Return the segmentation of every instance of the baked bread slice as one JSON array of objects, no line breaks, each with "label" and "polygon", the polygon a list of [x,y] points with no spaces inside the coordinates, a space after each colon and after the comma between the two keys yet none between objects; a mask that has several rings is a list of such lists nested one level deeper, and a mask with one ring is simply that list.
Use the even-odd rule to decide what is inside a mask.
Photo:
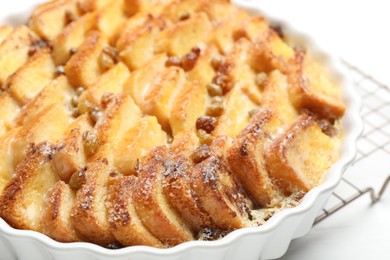
[{"label": "baked bread slice", "polygon": [[[49,48],[42,48],[30,57],[28,62],[21,67],[10,76],[5,83],[5,87],[9,89],[11,95],[17,100],[19,104],[24,105],[33,98],[47,85],[54,79],[56,70],[51,55]],[[27,88],[24,86],[30,86]]]},{"label": "baked bread slice", "polygon": [[150,231],[152,233],[166,245],[171,246],[194,239],[194,237],[190,229],[185,223],[178,213],[170,206],[164,194],[161,179],[162,181],[162,175],[169,171],[167,158],[167,147],[161,146],[152,150],[146,157],[139,174],[139,179],[133,195],[133,202],[138,215],[140,215],[143,223]]},{"label": "baked bread slice", "polygon": [[191,187],[191,178],[194,167],[199,158],[195,158],[190,152],[197,148],[199,145],[199,140],[193,130],[186,130],[175,136],[175,139],[167,156],[167,171],[163,174],[162,183],[165,196],[169,203],[180,215],[184,221],[191,229],[194,234],[196,234],[204,228],[214,226],[211,216],[208,214],[200,203],[199,199]]},{"label": "baked bread slice", "polygon": [[204,209],[210,216],[217,227],[224,230],[230,230],[250,226],[250,211],[252,207],[252,202],[247,196],[238,183],[236,183],[226,163],[225,156],[228,143],[227,138],[220,137],[214,140],[209,148],[200,147],[193,153],[203,153],[202,149],[211,149],[201,159],[195,166],[191,176],[191,187],[195,194],[199,199],[200,203]]},{"label": "baked bread slice", "polygon": [[[17,115],[15,119],[15,123],[22,126],[34,121],[36,116],[48,107],[54,104],[66,104],[71,99],[74,94],[74,89],[70,85],[66,77],[61,75],[51,82],[46,86],[32,99],[28,103],[22,107],[20,111]],[[71,113],[70,109],[68,113]]]},{"label": "baked bread slice", "polygon": [[49,236],[58,241],[63,242],[75,242],[82,241],[82,238],[78,235],[76,230],[73,226],[70,220],[70,211],[75,199],[75,193],[73,189],[68,185],[64,182],[60,180],[56,182],[52,188],[48,191],[47,196],[45,200],[43,208],[43,212],[41,220],[41,232]]},{"label": "baked bread slice", "polygon": [[73,55],[67,63],[64,70],[68,78],[71,85],[76,88],[81,86],[82,87],[87,88],[103,73],[105,68],[102,67],[100,63],[100,58],[102,54],[103,49],[107,46],[107,38],[101,33],[97,31],[91,31],[86,38],[86,39],[75,54]]},{"label": "baked bread slice", "polygon": [[80,11],[77,6],[78,0],[59,0],[46,3],[36,8],[33,13],[29,21],[29,27],[33,29],[41,37],[45,40],[52,40],[58,35],[62,32],[66,25],[70,23],[76,19],[81,15]]},{"label": "baked bread slice", "polygon": [[302,115],[280,136],[268,147],[265,153],[265,161],[270,176],[275,180],[274,182],[286,195],[294,192],[301,191],[307,192],[308,191],[321,183],[323,176],[323,172],[330,168],[337,158],[337,153],[334,147],[337,146],[338,138],[331,137],[323,133],[323,132],[312,116]]},{"label": "baked bread slice", "polygon": [[289,88],[291,99],[297,109],[306,109],[315,113],[322,117],[331,119],[338,118],[344,114],[345,110],[345,106],[342,102],[341,97],[341,90],[326,76],[326,73],[323,68],[316,63],[304,52],[300,51],[295,54],[295,58],[291,67],[292,72],[288,75],[290,75],[291,88]]},{"label": "baked bread slice", "polygon": [[301,195],[319,184],[336,159],[342,137],[341,121],[345,110],[339,88],[324,69],[304,50],[288,43],[272,29],[264,17],[256,17],[224,0],[211,1],[201,0],[54,0],[36,7],[26,26],[0,28],[0,217],[16,228],[35,230],[62,242],[91,242],[105,247],[143,245],[161,248],[170,247],[196,239],[205,239],[205,233],[217,234],[213,240],[235,229],[259,225],[266,220],[257,218],[263,210],[273,212],[290,202],[298,203]]},{"label": "baked bread slice", "polygon": [[20,26],[11,32],[5,37],[0,46],[0,84],[2,89],[6,89],[7,87],[5,84],[7,78],[19,68],[29,60],[30,55],[29,55],[31,47],[37,44],[39,45],[40,40],[36,34],[30,29],[24,26]]},{"label": "baked bread slice", "polygon": [[109,104],[103,115],[98,120],[93,131],[87,134],[85,138],[85,148],[87,148],[87,154],[90,158],[87,161],[86,169],[78,186],[75,202],[72,208],[71,215],[71,221],[80,234],[93,242],[103,245],[108,245],[116,240],[110,231],[105,202],[107,195],[107,185],[109,176],[115,169],[113,165],[114,161],[114,155],[113,150],[120,142],[126,132],[135,125],[140,116],[140,111],[130,96],[125,95],[113,99]]},{"label": "baked bread slice", "polygon": [[244,188],[251,196],[258,206],[263,207],[273,207],[282,200],[282,195],[277,187],[273,183],[268,173],[265,160],[265,150],[268,145],[272,143],[273,139],[283,127],[283,123],[272,110],[265,110],[259,112],[252,117],[250,122],[234,141],[228,152],[227,160],[238,181],[242,184]]},{"label": "baked bread slice", "polygon": [[87,115],[82,115],[75,120],[69,127],[69,133],[65,136],[63,140],[57,144],[55,153],[52,159],[52,164],[56,172],[60,179],[68,183],[70,179],[74,173],[80,171],[85,167],[87,162],[87,158],[84,147],[84,136],[86,132],[92,131],[91,120]]},{"label": "baked bread slice", "polygon": [[160,248],[164,247],[164,244],[145,227],[142,221],[135,210],[133,199],[133,195],[136,187],[137,179],[135,176],[129,175],[131,176],[110,176],[107,201],[108,219],[111,231],[117,240],[124,246],[137,245],[145,245]]},{"label": "baked bread slice", "polygon": [[50,160],[54,150],[51,143],[47,142],[43,142],[36,146],[30,147],[25,159],[19,163],[15,170],[15,177],[10,180],[5,187],[0,198],[1,204],[0,210],[2,218],[15,227],[21,229],[26,229],[38,231],[42,231],[41,222],[40,223],[42,209],[44,208],[45,195],[56,182],[58,178],[53,172]]}]

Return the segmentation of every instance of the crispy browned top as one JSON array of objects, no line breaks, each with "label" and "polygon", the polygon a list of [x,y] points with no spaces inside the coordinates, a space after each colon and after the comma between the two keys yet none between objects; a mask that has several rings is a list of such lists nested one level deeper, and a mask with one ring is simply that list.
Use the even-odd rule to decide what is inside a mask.
[{"label": "crispy browned top", "polygon": [[15,28],[0,26],[0,216],[16,228],[36,230],[62,242],[87,241],[110,247],[140,245],[167,247],[198,238],[217,238],[235,229],[260,224],[253,212],[267,208],[278,208],[286,200],[319,184],[327,170],[337,158],[338,147],[342,131],[338,123],[345,110],[340,89],[321,66],[300,46],[291,46],[284,41],[282,32],[273,30],[264,17],[255,17],[231,4],[229,0],[53,0],[36,8],[27,25]]}]

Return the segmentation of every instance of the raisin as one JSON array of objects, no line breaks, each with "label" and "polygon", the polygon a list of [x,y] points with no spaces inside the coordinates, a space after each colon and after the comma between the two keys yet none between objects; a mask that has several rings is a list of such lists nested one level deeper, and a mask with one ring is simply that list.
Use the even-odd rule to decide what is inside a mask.
[{"label": "raisin", "polygon": [[208,116],[217,117],[218,117],[222,115],[224,111],[224,107],[223,100],[221,97],[217,96],[211,99],[211,103],[209,107],[208,107],[206,112]]},{"label": "raisin", "polygon": [[103,69],[107,70],[113,67],[118,61],[118,57],[117,50],[114,48],[110,46],[108,46],[103,49],[103,50],[100,57],[100,65],[101,65]]},{"label": "raisin", "polygon": [[72,108],[73,107],[77,107],[78,105],[78,101],[79,97],[77,96],[72,96],[71,101]]},{"label": "raisin", "polygon": [[187,12],[183,14],[179,17],[180,22],[181,21],[184,21],[189,19],[190,18],[190,14]]},{"label": "raisin", "polygon": [[202,116],[198,118],[196,122],[196,129],[199,130],[204,130],[207,134],[211,133],[214,129],[217,123],[217,119],[214,117],[206,116]]},{"label": "raisin", "polygon": [[186,71],[188,71],[192,70],[195,65],[197,61],[198,57],[194,52],[189,52],[191,53],[186,54],[182,60],[181,64],[183,69]]},{"label": "raisin", "polygon": [[196,64],[197,60],[200,55],[201,51],[199,48],[195,47],[187,54],[185,56],[181,58],[174,56],[169,57],[167,60],[165,65],[168,66],[166,67],[173,66],[182,67],[185,71],[189,71],[193,69]]},{"label": "raisin", "polygon": [[219,55],[215,57],[211,60],[211,66],[212,66],[214,70],[219,70],[220,66],[225,62],[225,58],[221,55]]},{"label": "raisin", "polygon": [[81,187],[85,182],[85,173],[87,169],[87,167],[86,167],[81,170],[74,173],[71,177],[69,181],[69,184],[71,188],[77,190],[81,188]]},{"label": "raisin", "polygon": [[84,147],[85,152],[87,156],[89,156],[95,153],[99,147],[99,141],[97,136],[89,131],[85,131],[83,135]]},{"label": "raisin", "polygon": [[223,91],[221,87],[221,86],[218,85],[214,83],[210,83],[207,85],[207,89],[210,96],[221,96],[223,95]]},{"label": "raisin", "polygon": [[217,85],[221,86],[221,89],[222,87],[224,93],[226,93],[230,91],[233,87],[233,85],[231,81],[230,83],[228,76],[222,73],[218,72],[213,79],[213,83],[215,83]]},{"label": "raisin", "polygon": [[196,149],[194,151],[191,155],[191,158],[193,162],[197,164],[203,161],[209,157],[211,156],[211,151],[210,147],[206,144],[203,144]]}]

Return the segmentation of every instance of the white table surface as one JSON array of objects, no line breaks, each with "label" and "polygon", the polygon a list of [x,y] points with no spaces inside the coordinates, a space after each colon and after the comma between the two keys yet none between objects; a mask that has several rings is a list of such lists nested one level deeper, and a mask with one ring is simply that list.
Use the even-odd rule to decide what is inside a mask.
[{"label": "white table surface", "polygon": [[[260,5],[273,13],[278,12],[291,22],[303,32],[307,32],[314,36],[322,45],[326,45],[341,57],[362,70],[384,84],[390,87],[390,17],[387,1],[377,0],[338,1],[334,0],[323,1],[293,0],[255,0]],[[363,260],[370,259],[383,260],[390,259],[390,191],[388,191],[379,203],[371,206],[368,196],[355,202],[350,206],[315,226],[305,237],[294,240],[286,254],[282,259],[287,260],[309,260],[346,259]],[[371,185],[378,188],[390,171],[389,162],[389,156],[379,151],[372,159],[369,158],[361,161],[346,173],[346,177],[362,188]],[[23,23],[27,18],[32,6],[36,3],[43,2],[42,0],[14,0],[10,1],[0,0],[0,24],[9,23]]]}]

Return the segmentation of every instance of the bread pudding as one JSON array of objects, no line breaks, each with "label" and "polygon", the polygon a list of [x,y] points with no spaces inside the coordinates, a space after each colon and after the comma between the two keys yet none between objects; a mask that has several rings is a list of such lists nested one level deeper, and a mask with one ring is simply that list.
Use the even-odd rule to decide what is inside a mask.
[{"label": "bread pudding", "polygon": [[345,111],[340,89],[303,46],[291,46],[281,31],[261,17],[256,17],[224,0],[211,1],[197,0],[55,0],[36,7],[27,25],[15,28],[0,26],[0,154],[0,216],[14,228],[38,231],[60,242],[86,241],[107,247],[142,245],[164,248],[197,239],[210,240],[217,239],[236,229],[261,225],[275,212],[298,204],[304,194],[321,183],[327,171],[337,159],[343,132],[339,122]]}]

